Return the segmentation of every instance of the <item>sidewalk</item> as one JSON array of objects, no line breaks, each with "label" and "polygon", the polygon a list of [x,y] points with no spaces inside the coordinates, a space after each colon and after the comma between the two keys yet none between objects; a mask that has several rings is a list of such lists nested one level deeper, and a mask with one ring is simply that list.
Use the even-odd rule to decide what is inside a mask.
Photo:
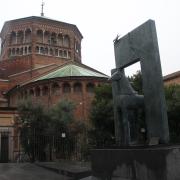
[{"label": "sidewalk", "polygon": [[85,178],[89,176],[91,176],[91,166],[89,162],[85,162],[69,161],[61,161],[59,162],[37,162],[35,163],[36,165],[52,171],[57,173],[63,175],[70,177],[73,180],[77,180]]}]

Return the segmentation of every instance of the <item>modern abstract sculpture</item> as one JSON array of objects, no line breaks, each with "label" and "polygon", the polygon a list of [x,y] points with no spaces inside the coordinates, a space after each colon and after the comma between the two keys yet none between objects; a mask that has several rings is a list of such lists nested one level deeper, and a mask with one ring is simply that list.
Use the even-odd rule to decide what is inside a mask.
[{"label": "modern abstract sculpture", "polygon": [[[115,129],[117,142],[119,143],[117,147],[113,148],[95,149],[91,151],[92,169],[92,180],[100,180],[104,179],[111,180],[123,179],[154,180],[175,180],[180,179],[180,146],[175,144],[175,146],[167,144],[169,140],[169,132],[164,93],[158,45],[155,26],[155,22],[149,19],[148,21],[123,37],[114,41],[116,69],[113,69],[111,78],[112,82],[113,95],[115,118]],[[150,143],[145,146],[129,146],[133,137],[131,131],[134,131],[134,126],[131,126],[131,123],[136,123],[136,112],[140,108],[144,108],[145,112],[145,117],[148,139]],[[124,73],[123,69],[140,60],[142,76],[144,96],[138,94],[134,91]],[[161,145],[155,145],[158,139]]]},{"label": "modern abstract sculpture", "polygon": [[[156,33],[155,22],[152,20],[148,20],[148,21],[135,29],[123,37],[119,39],[117,38],[114,42],[116,69],[112,69],[112,83],[114,104],[115,124],[115,131],[117,142],[121,145],[128,145],[130,142],[130,133],[129,118],[133,118],[130,111],[137,109],[144,104],[145,112],[145,117],[147,132],[147,137],[149,141],[153,138],[158,138],[161,143],[168,143],[169,139],[169,132],[167,115],[163,84],[162,75],[159,52],[157,37]],[[142,75],[143,85],[144,98],[141,96],[136,94],[133,90],[124,74],[124,68],[125,68],[139,61],[140,62]],[[121,74],[118,79],[118,74]]]}]

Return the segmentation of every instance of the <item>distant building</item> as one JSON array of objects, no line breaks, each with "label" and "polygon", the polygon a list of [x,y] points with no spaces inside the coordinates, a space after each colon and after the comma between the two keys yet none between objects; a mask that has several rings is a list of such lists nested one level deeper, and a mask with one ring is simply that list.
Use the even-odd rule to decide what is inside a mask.
[{"label": "distant building", "polygon": [[[47,18],[43,16],[33,16],[29,17],[17,19],[5,22],[5,23],[0,34],[1,42],[0,69],[0,136],[0,140],[5,140],[4,136],[8,142],[8,151],[11,155],[15,150],[10,142],[10,137],[18,135],[14,126],[18,114],[16,110],[18,102],[23,99],[31,98],[34,103],[40,102],[47,107],[51,107],[62,100],[67,99],[75,103],[75,115],[76,119],[88,123],[91,105],[94,95],[94,89],[95,87],[107,82],[108,76],[92,68],[82,64],[81,57],[81,41],[83,37],[76,25],[71,24]],[[10,154],[7,158],[11,158]]]},{"label": "distant building", "polygon": [[180,84],[180,71],[178,71],[167,75],[163,77],[163,80],[165,85]]}]

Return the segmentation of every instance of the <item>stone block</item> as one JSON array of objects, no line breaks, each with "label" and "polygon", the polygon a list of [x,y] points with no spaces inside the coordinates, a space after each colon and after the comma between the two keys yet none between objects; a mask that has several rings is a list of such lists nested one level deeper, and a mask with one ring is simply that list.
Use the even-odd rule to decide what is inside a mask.
[{"label": "stone block", "polygon": [[150,146],[148,147],[127,148],[115,149],[100,149],[92,150],[92,170],[93,178],[97,180],[111,179],[114,180],[130,180],[134,179],[141,180],[180,180],[180,170],[179,172],[180,164],[180,146]]}]

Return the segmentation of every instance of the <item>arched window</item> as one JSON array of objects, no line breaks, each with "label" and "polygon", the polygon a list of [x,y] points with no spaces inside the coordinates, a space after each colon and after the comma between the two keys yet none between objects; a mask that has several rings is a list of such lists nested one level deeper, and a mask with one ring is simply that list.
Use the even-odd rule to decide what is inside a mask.
[{"label": "arched window", "polygon": [[20,50],[20,55],[23,55],[23,47],[21,47]]},{"label": "arched window", "polygon": [[36,46],[36,53],[38,53],[39,55],[40,51],[39,53],[39,48],[40,47]]},{"label": "arched window", "polygon": [[54,56],[53,55],[53,50],[54,49],[50,48],[50,55]]},{"label": "arched window", "polygon": [[67,58],[67,51],[65,49],[64,54],[64,58]]},{"label": "arched window", "polygon": [[42,43],[43,43],[43,31],[41,30],[37,30],[37,42]]},{"label": "arched window", "polygon": [[58,56],[58,49],[55,49],[55,56]]},{"label": "arched window", "polygon": [[70,47],[70,40],[68,35],[65,35],[64,39],[63,44],[65,47]]},{"label": "arched window", "polygon": [[71,53],[72,52],[68,51],[68,59],[72,58],[71,57]]},{"label": "arched window", "polygon": [[42,47],[40,47],[40,54],[44,54],[44,48]]},{"label": "arched window", "polygon": [[23,31],[18,31],[17,36],[17,44],[22,44],[23,42],[24,34],[23,36]]},{"label": "arched window", "polygon": [[16,34],[13,30],[13,32],[11,32],[10,39],[10,44],[16,44]]},{"label": "arched window", "polygon": [[41,91],[39,87],[36,87],[35,90],[35,96],[38,96],[36,97],[40,96],[40,91]]},{"label": "arched window", "polygon": [[30,29],[26,29],[25,34],[25,43],[30,43],[31,41],[31,30]]},{"label": "arched window", "polygon": [[58,37],[58,45],[61,46],[63,45],[63,38],[62,34],[59,34]]},{"label": "arched window", "polygon": [[59,50],[59,56],[62,57],[63,57],[63,51],[61,50]]},{"label": "arched window", "polygon": [[75,42],[75,49],[76,53],[79,53],[80,55],[80,44],[77,42]]},{"label": "arched window", "polygon": [[16,50],[16,55],[19,55],[20,53],[20,51],[18,47]]},{"label": "arched window", "polygon": [[75,93],[81,93],[82,91],[82,84],[80,83],[75,83],[73,87]]},{"label": "arched window", "polygon": [[15,48],[13,48],[12,51],[12,55],[15,55]]},{"label": "arched window", "polygon": [[52,94],[55,95],[59,95],[60,93],[60,87],[58,83],[53,83],[52,86]]},{"label": "arched window", "polygon": [[48,49],[49,48],[45,47],[44,52],[44,54],[48,55]]},{"label": "arched window", "polygon": [[57,44],[56,33],[52,33],[51,36],[51,43],[52,45],[56,45]]},{"label": "arched window", "polygon": [[64,83],[63,86],[63,93],[70,93],[71,91],[71,87],[69,83]]},{"label": "arched window", "polygon": [[29,54],[32,53],[32,49],[31,46],[29,46],[28,51]]},{"label": "arched window", "polygon": [[9,58],[12,54],[11,53],[11,49],[9,49],[8,52],[8,56]]},{"label": "arched window", "polygon": [[50,33],[47,31],[45,31],[44,36],[44,43],[49,44],[50,44]]},{"label": "arched window", "polygon": [[25,47],[24,50],[24,54],[27,54],[27,47]]},{"label": "arched window", "polygon": [[30,96],[34,96],[34,90],[32,89],[30,89],[29,94]]},{"label": "arched window", "polygon": [[48,95],[49,90],[48,86],[44,86],[42,89],[42,94],[43,96]]},{"label": "arched window", "polygon": [[93,93],[94,91],[94,87],[96,86],[92,83],[88,83],[86,86],[86,91],[90,93]]}]

